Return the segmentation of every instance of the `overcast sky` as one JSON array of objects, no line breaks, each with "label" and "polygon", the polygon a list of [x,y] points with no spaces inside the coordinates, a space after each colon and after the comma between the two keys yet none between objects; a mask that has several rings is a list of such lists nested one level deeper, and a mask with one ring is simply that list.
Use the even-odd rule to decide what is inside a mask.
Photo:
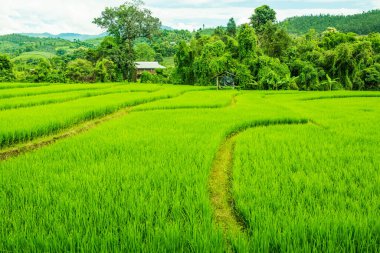
[{"label": "overcast sky", "polygon": [[[154,15],[160,18],[163,24],[174,28],[191,30],[199,28],[204,24],[208,27],[214,27],[220,25],[225,25],[230,17],[234,17],[239,24],[246,22],[256,7],[267,4],[277,12],[278,19],[282,20],[287,17],[311,14],[329,13],[334,14],[353,14],[374,9],[380,9],[380,0],[262,0],[183,0],[179,1],[167,0],[145,0],[146,6],[152,10]],[[117,6],[126,1],[114,0],[0,0],[0,34],[19,33],[23,32],[32,33],[49,32],[55,34],[66,32],[70,32],[86,34],[97,34],[103,32],[92,23],[93,18],[100,16],[101,11],[107,6]]]}]

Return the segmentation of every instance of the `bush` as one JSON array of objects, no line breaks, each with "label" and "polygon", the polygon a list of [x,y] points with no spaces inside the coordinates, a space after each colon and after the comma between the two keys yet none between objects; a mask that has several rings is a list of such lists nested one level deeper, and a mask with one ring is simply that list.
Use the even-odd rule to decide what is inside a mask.
[{"label": "bush", "polygon": [[74,82],[95,82],[96,79],[95,76],[94,68],[91,62],[83,59],[77,59],[68,63],[66,73],[67,78],[71,81]]},{"label": "bush", "polygon": [[96,74],[97,80],[101,82],[110,82],[117,81],[118,79],[118,73],[116,64],[112,61],[106,58],[99,60],[96,64],[95,70]]},{"label": "bush", "polygon": [[13,71],[13,66],[11,62],[8,57],[9,56],[4,55],[0,55],[0,82],[6,82],[14,80],[15,77]]}]

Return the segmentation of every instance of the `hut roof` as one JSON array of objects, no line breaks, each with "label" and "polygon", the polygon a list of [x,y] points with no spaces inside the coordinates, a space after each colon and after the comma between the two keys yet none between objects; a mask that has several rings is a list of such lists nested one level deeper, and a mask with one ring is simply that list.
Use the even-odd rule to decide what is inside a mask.
[{"label": "hut roof", "polygon": [[167,68],[161,65],[157,62],[135,62],[136,66],[136,69],[152,69],[150,70],[159,69],[163,69]]}]

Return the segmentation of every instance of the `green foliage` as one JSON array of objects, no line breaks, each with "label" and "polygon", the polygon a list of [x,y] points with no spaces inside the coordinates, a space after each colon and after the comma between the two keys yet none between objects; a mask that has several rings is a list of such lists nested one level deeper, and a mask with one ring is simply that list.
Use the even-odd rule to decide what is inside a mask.
[{"label": "green foliage", "polygon": [[363,70],[362,73],[362,79],[363,79],[365,84],[364,88],[366,89],[373,90],[379,90],[380,88],[380,65],[379,63],[375,63],[374,65],[370,67]]},{"label": "green foliage", "polygon": [[96,63],[95,70],[96,76],[98,81],[103,82],[113,82],[118,80],[118,76],[117,67],[113,61],[106,58],[102,58],[104,59],[100,60]]},{"label": "green foliage", "polygon": [[292,63],[290,67],[292,75],[293,76],[297,77],[296,80],[297,86],[302,90],[318,90],[320,85],[320,78],[319,80],[320,75],[318,70],[312,63],[303,61],[298,59]]},{"label": "green foliage", "polygon": [[231,18],[228,23],[227,26],[227,34],[232,37],[234,37],[236,35],[237,29],[236,23],[234,19],[235,18]]},{"label": "green foliage", "polygon": [[289,80],[290,75],[290,71],[287,65],[283,63],[281,63],[279,59],[266,56],[259,56],[253,63],[250,67],[253,71],[253,73],[256,78],[258,89],[274,90],[283,89],[288,89],[291,84],[291,80]]},{"label": "green foliage", "polygon": [[161,54],[164,57],[172,57],[175,55],[178,46],[181,41],[190,41],[192,37],[192,33],[186,30],[162,30],[157,34],[155,34],[151,40],[146,40],[145,38],[145,42],[150,44],[150,46],[154,49],[157,54]]},{"label": "green foliage", "polygon": [[140,43],[136,45],[135,45],[134,49],[137,62],[138,61],[154,61],[156,56],[156,53],[153,48],[146,43]]},{"label": "green foliage", "polygon": [[94,70],[93,64],[91,62],[84,59],[77,59],[73,61],[72,61],[67,64],[66,75],[69,80],[73,82],[93,82],[96,80]]},{"label": "green foliage", "polygon": [[269,22],[274,23],[276,20],[276,12],[267,5],[263,5],[263,6],[256,8],[253,15],[250,17],[251,23],[251,24],[256,31],[261,32],[263,26]]},{"label": "green foliage", "polygon": [[270,55],[268,56],[279,58],[284,57],[292,42],[291,38],[285,30],[280,28],[276,25],[271,22],[268,22],[262,26],[259,35],[259,43],[265,54]]},{"label": "green foliage", "polygon": [[190,47],[185,41],[181,41],[178,47],[178,49],[174,60],[176,65],[176,69],[177,69],[176,73],[179,77],[182,83],[187,84],[194,84],[195,80],[194,74],[193,72],[194,56],[195,58],[194,53],[192,49]]},{"label": "green foliage", "polygon": [[12,34],[10,35],[4,35],[0,36],[0,52],[9,54],[13,57],[21,55],[23,53],[36,51],[39,52],[44,52],[54,54],[56,54],[58,49],[63,49],[67,51],[84,46],[88,48],[93,46],[80,42],[73,42],[61,39],[55,38],[37,38],[16,34]]},{"label": "green foliage", "polygon": [[352,33],[345,34],[345,33],[338,32],[335,28],[329,27],[327,30],[322,33],[323,37],[321,43],[321,47],[328,49],[332,49],[343,43],[348,43],[356,41],[356,34]]},{"label": "green foliage", "polygon": [[333,28],[329,28],[322,33],[318,33],[314,30],[310,30],[306,35],[299,37],[291,37],[282,27],[269,21],[261,26],[260,32],[256,35],[255,30],[246,24],[239,27],[236,39],[224,33],[214,32],[213,36],[202,36],[187,43],[183,42],[180,46],[175,60],[179,83],[185,83],[205,85],[215,84],[215,77],[225,71],[235,74],[235,83],[246,89],[272,89],[329,90],[344,89],[351,90],[378,89],[376,68],[373,67],[375,63],[380,63],[380,55],[377,53],[380,35],[372,34],[367,37],[360,37],[353,33],[342,33]]},{"label": "green foliage", "polygon": [[0,82],[8,82],[13,80],[14,78],[13,69],[13,65],[8,56],[4,55],[0,55]]},{"label": "green foliage", "polygon": [[130,2],[126,2],[118,7],[111,8],[107,7],[102,13],[102,16],[98,18],[95,18],[93,22],[99,26],[107,30],[108,33],[116,38],[116,41],[119,43],[131,42],[138,38],[150,37],[160,29],[161,24],[158,18],[153,17],[151,11],[145,8],[142,8],[143,2],[136,0]]},{"label": "green foliage", "polygon": [[223,41],[219,40],[214,41],[216,42],[210,42],[204,45],[203,49],[202,49],[200,57],[196,58],[194,62],[194,75],[196,76],[196,80],[197,84],[204,85],[213,85],[215,81],[216,76],[221,74],[231,68],[232,61],[231,56],[228,52],[225,51],[226,46]]},{"label": "green foliage", "polygon": [[257,37],[255,33],[254,29],[247,24],[245,24],[240,27],[238,32],[237,39],[239,47],[239,59],[242,61],[255,57],[255,56],[257,52]]},{"label": "green foliage", "polygon": [[31,82],[46,82],[51,71],[52,67],[49,60],[45,59],[40,59],[38,63],[34,69],[30,69],[27,75],[26,81]]},{"label": "green foliage", "polygon": [[156,80],[155,75],[147,71],[143,71],[141,75],[140,80],[141,83],[157,83],[155,82]]},{"label": "green foliage", "polygon": [[283,27],[286,28],[289,33],[301,35],[307,33],[310,29],[314,29],[318,32],[324,32],[327,28],[332,26],[345,33],[352,32],[363,35],[369,34],[375,32],[380,32],[380,28],[378,24],[378,20],[380,20],[380,10],[373,10],[368,12],[359,14],[345,16],[343,15],[323,15],[309,16],[295,17],[289,18],[279,24]]},{"label": "green foliage", "polygon": [[233,70],[236,76],[236,84],[242,88],[245,89],[253,89],[257,88],[255,86],[254,79],[248,67],[249,66],[247,66],[243,64],[236,64],[235,68]]},{"label": "green foliage", "polygon": [[121,50],[120,49],[121,56],[124,60],[123,64],[118,66],[122,69],[124,79],[132,80],[134,73],[134,61],[136,57],[133,46],[133,43],[139,38],[152,38],[153,35],[158,32],[161,26],[161,23],[158,18],[153,17],[151,11],[145,8],[142,8],[143,3],[138,0],[134,0],[130,2],[126,2],[118,7],[111,8],[107,7],[102,13],[102,17],[95,18],[93,22],[102,28],[107,30],[108,33],[114,37]]}]

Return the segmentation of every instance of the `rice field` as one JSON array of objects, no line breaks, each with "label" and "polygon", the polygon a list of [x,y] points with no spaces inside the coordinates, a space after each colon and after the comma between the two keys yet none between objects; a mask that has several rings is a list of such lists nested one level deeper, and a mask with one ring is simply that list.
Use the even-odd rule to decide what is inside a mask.
[{"label": "rice field", "polygon": [[56,141],[0,162],[0,252],[121,252],[380,252],[380,92],[306,92],[218,91],[205,87],[164,85],[106,84],[93,86],[60,85],[4,87],[0,88],[0,124],[1,152],[44,139],[95,119],[114,114],[122,109],[127,112],[73,136]]}]

